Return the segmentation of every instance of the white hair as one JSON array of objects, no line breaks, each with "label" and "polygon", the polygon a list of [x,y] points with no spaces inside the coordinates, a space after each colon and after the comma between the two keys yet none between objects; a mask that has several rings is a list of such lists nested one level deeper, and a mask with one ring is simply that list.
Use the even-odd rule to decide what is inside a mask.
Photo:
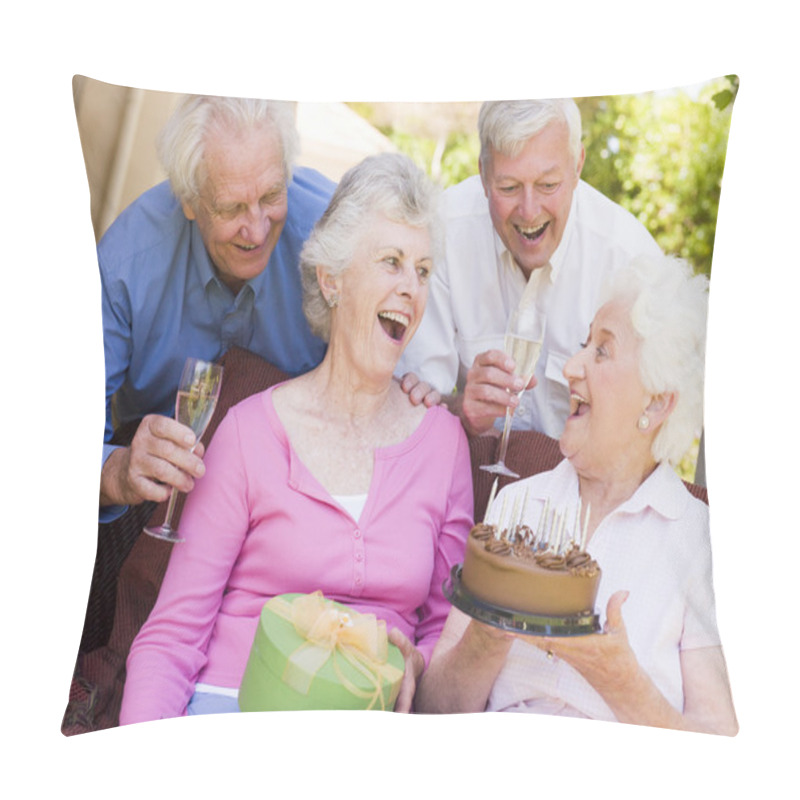
[{"label": "white hair", "polygon": [[652,453],[657,462],[666,461],[678,463],[703,428],[703,395],[708,298],[708,279],[702,274],[695,275],[687,261],[669,256],[657,258],[640,256],[614,273],[604,286],[600,304],[619,299],[629,305],[631,323],[640,340],[640,377],[646,390],[653,395],[675,392],[678,401],[653,440]]},{"label": "white hair", "polygon": [[193,205],[198,197],[206,177],[204,155],[208,135],[220,131],[240,133],[255,129],[271,130],[275,133],[281,146],[283,163],[287,181],[291,178],[292,167],[299,148],[299,138],[295,123],[295,104],[290,102],[213,96],[188,95],[183,98],[161,132],[157,143],[158,155],[169,179],[173,192],[180,201]]},{"label": "white hair", "polygon": [[580,111],[572,98],[560,99],[500,101],[483,102],[479,113],[480,163],[485,167],[495,151],[511,158],[519,153],[529,139],[539,133],[551,122],[562,123],[567,126],[569,150],[576,166],[580,158],[582,131]]},{"label": "white hair", "polygon": [[322,294],[317,278],[317,265],[324,266],[331,275],[341,275],[350,264],[359,243],[378,214],[392,221],[428,230],[435,260],[441,246],[441,230],[437,211],[438,189],[408,157],[393,153],[384,153],[368,157],[345,173],[335,191],[327,209],[312,231],[301,252],[300,265],[303,290],[303,309],[312,331],[326,342],[330,334],[330,310]]}]

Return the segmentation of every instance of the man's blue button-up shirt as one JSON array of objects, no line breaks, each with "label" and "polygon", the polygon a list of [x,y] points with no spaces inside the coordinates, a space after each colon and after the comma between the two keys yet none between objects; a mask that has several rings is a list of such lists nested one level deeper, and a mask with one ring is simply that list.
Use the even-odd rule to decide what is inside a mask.
[{"label": "man's blue button-up shirt", "polygon": [[190,356],[217,361],[233,344],[249,349],[293,376],[317,366],[325,353],[325,344],[310,332],[303,312],[299,261],[300,251],[312,228],[325,209],[336,185],[319,173],[309,168],[295,168],[288,190],[288,211],[285,225],[264,272],[247,282],[236,296],[218,278],[195,223],[187,220],[167,181],[145,192],[119,216],[97,245],[101,277],[106,379],[106,417],[103,460],[109,455],[113,427],[151,413],[174,414],[175,393],[185,359]]}]

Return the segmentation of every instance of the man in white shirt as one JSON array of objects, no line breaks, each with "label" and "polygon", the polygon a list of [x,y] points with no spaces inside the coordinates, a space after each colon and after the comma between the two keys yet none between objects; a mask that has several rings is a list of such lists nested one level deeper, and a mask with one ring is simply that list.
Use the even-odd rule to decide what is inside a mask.
[{"label": "man in white shirt", "polygon": [[661,253],[651,234],[630,213],[579,179],[585,155],[581,142],[581,116],[573,99],[564,100],[484,102],[479,115],[480,173],[443,192],[442,216],[445,228],[445,255],[434,270],[424,320],[399,363],[397,374],[414,373],[403,382],[406,390],[417,378],[437,389],[471,434],[487,432],[509,407],[518,407],[521,380],[514,376],[514,364],[502,349],[508,319],[520,302],[533,302],[546,323],[543,346],[536,370],[515,416],[514,427],[537,430],[557,439],[568,414],[569,393],[561,368],[586,339],[596,308],[598,292],[607,274],[640,253]]}]

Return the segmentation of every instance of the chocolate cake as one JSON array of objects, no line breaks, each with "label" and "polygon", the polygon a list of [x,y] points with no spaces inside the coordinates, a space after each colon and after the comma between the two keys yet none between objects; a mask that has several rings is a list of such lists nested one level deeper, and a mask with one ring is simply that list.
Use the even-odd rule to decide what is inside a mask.
[{"label": "chocolate cake", "polygon": [[565,617],[593,612],[601,575],[600,567],[585,550],[582,542],[585,537],[565,535],[563,517],[546,531],[542,522],[536,532],[526,525],[517,524],[506,528],[483,523],[476,524],[469,534],[461,578],[464,589],[477,598],[500,608],[528,614]]}]

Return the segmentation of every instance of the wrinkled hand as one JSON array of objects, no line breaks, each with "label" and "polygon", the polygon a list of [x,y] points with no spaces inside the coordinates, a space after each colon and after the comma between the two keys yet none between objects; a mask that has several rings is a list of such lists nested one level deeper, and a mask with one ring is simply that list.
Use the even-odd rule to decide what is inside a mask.
[{"label": "wrinkled hand", "polygon": [[423,404],[427,407],[439,405],[442,399],[440,393],[426,382],[422,381],[413,373],[409,372],[404,375],[400,383],[402,389],[408,396],[411,403],[416,406]]},{"label": "wrinkled hand", "polygon": [[602,634],[594,634],[586,636],[550,638],[542,637],[527,637],[530,642],[541,649],[567,661],[602,695],[624,690],[639,670],[639,664],[630,646],[622,615],[622,606],[628,597],[628,591],[618,591],[610,597],[607,606],[607,620]]},{"label": "wrinkled hand", "polygon": [[532,389],[538,383],[533,376],[527,386],[523,384],[522,379],[514,374],[515,363],[507,354],[500,350],[490,350],[476,356],[472,366],[468,372],[463,397],[461,413],[465,428],[474,435],[484,433],[493,427],[495,419],[504,415],[507,408],[515,409],[520,403],[518,394],[524,390]]},{"label": "wrinkled hand", "polygon": [[148,500],[162,502],[168,498],[172,487],[181,492],[190,492],[194,486],[194,479],[203,476],[205,469],[203,462],[204,446],[196,438],[192,430],[173,419],[162,415],[147,415],[140,424],[129,448],[116,449],[105,462],[101,475],[101,490],[100,505],[124,504],[133,505]]},{"label": "wrinkled hand", "polygon": [[400,689],[396,701],[394,711],[401,713],[410,713],[418,682],[424,670],[424,659],[421,653],[399,629],[395,628],[388,633],[389,642],[397,646],[403,655],[405,667]]}]

